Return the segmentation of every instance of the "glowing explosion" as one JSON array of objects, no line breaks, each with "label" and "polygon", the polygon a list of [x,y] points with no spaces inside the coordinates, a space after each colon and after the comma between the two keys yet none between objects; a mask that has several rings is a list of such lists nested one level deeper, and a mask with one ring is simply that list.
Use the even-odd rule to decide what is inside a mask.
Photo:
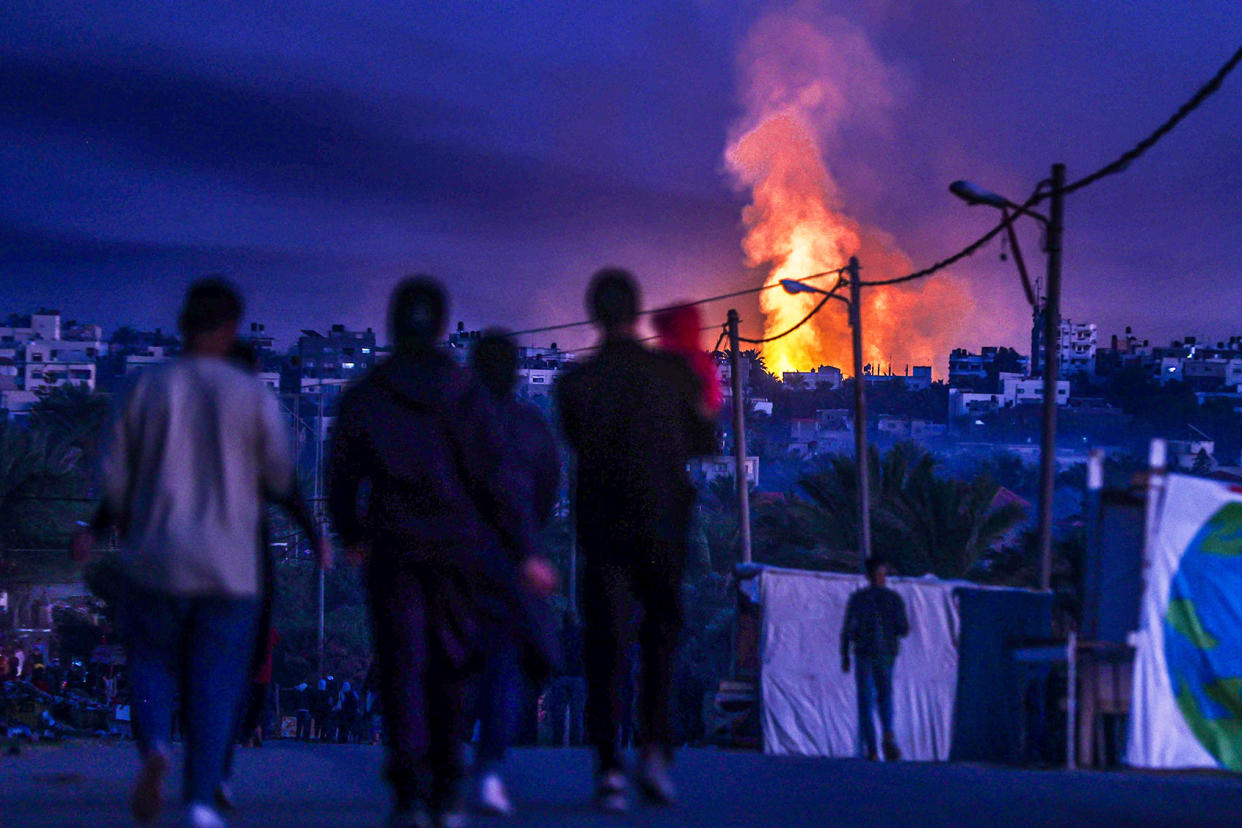
[{"label": "glowing explosion", "polygon": [[[824,161],[823,146],[839,144],[842,125],[870,127],[883,134],[900,78],[879,59],[862,33],[840,18],[818,16],[804,9],[768,14],[754,25],[740,55],[744,117],[735,126],[725,160],[738,185],[749,190],[753,199],[742,214],[748,232],[742,244],[749,267],[770,267],[767,284],[843,266],[851,255],[860,256],[864,280],[900,275],[912,266],[887,233],[863,226],[843,212],[843,194]],[[946,353],[971,302],[954,284],[942,276],[905,286],[863,290],[864,361],[880,372],[892,364],[897,374],[908,364],[930,365]],[[849,331],[844,306],[833,302],[797,332],[763,347],[769,371],[808,370],[824,364],[851,368]],[[766,336],[783,331],[804,317],[821,298],[812,294],[789,295],[779,288],[760,293]],[[814,283],[826,288],[833,284],[830,276]]]}]

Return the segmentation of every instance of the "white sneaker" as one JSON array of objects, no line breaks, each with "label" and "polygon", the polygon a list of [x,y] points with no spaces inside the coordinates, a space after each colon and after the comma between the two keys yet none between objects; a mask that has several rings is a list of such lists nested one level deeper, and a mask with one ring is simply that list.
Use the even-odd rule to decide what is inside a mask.
[{"label": "white sneaker", "polygon": [[627,779],[620,771],[613,770],[603,774],[597,779],[596,800],[597,807],[608,813],[623,813],[628,812],[630,807],[627,792]]},{"label": "white sneaker", "polygon": [[187,824],[192,828],[226,828],[226,823],[215,809],[202,803],[195,803],[189,806],[187,817]]},{"label": "white sneaker", "polygon": [[639,786],[646,799],[654,804],[665,805],[673,805],[677,803],[677,793],[675,784],[670,775],[668,765],[663,756],[658,753],[652,753],[644,757],[639,775]]},{"label": "white sneaker", "polygon": [[479,803],[482,810],[489,814],[499,816],[508,817],[513,815],[514,809],[503,780],[498,773],[485,774],[480,781],[479,792]]}]

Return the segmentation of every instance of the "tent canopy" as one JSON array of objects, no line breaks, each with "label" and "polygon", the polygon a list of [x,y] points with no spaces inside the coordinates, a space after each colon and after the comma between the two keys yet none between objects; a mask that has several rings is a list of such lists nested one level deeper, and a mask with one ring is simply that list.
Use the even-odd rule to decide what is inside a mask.
[{"label": "tent canopy", "polygon": [[[1010,732],[1011,702],[1013,678],[1008,669],[1007,639],[1014,635],[1046,634],[1050,595],[1026,590],[995,588],[929,577],[889,579],[889,585],[904,599],[912,631],[902,643],[893,678],[895,736],[906,758],[914,759],[984,758],[969,755],[994,748],[997,734]],[[758,574],[758,597],[762,610],[760,654],[761,724],[767,753],[842,757],[859,756],[855,677],[840,670],[840,634],[849,595],[866,584],[863,576],[763,567]],[[959,710],[959,684],[966,676],[971,707]],[[982,737],[962,740],[963,724],[971,734]],[[971,626],[963,630],[963,616]]]}]

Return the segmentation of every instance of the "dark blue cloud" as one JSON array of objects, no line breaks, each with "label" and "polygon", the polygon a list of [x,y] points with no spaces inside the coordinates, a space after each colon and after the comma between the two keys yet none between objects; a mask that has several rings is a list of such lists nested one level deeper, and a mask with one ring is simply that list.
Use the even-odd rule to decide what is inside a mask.
[{"label": "dark blue cloud", "polygon": [[[684,2],[459,4],[300,2],[296,7],[189,0],[159,10],[136,0],[99,4],[11,0],[0,33],[0,270],[6,303],[79,305],[111,326],[135,316],[172,319],[176,289],[197,272],[230,271],[254,297],[255,312],[289,319],[288,332],[341,319],[358,324],[380,318],[387,284],[407,269],[433,270],[451,280],[463,317],[522,325],[579,316],[581,285],[590,269],[606,261],[633,265],[649,280],[652,301],[728,290],[760,277],[741,267],[739,218],[744,196],[732,190],[719,161],[737,105],[734,87],[736,47],[765,3]],[[852,0],[833,7],[859,25],[904,81],[885,136],[850,130],[828,160],[854,216],[890,232],[917,263],[938,258],[983,229],[989,218],[948,199],[944,185],[965,176],[1019,198],[1059,159],[1069,164],[1072,177],[1108,160],[1161,120],[1236,47],[1235,2],[1089,4],[1024,0],[1001,4],[930,4],[906,0]],[[1068,208],[1066,308],[1075,317],[1147,327],[1154,338],[1173,325],[1149,294],[1157,277],[1186,301],[1185,323],[1222,328],[1241,299],[1237,135],[1242,133],[1242,80],[1233,78],[1213,102],[1123,177],[1075,197]],[[1026,324],[1007,266],[984,254],[957,271],[978,298],[979,316],[964,327],[964,344]]]}]

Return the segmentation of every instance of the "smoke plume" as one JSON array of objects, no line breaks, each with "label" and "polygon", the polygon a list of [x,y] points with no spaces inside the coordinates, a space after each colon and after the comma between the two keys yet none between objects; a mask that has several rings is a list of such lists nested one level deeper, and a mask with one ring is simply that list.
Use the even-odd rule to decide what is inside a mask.
[{"label": "smoke plume", "polygon": [[[891,134],[891,115],[904,84],[901,74],[884,63],[863,33],[842,18],[820,14],[808,7],[796,7],[764,15],[752,28],[739,54],[740,88],[744,114],[734,126],[724,159],[737,186],[751,193],[742,217],[747,231],[742,244],[748,266],[768,269],[767,284],[844,266],[851,254],[859,256],[865,281],[908,273],[912,264],[888,233],[862,224],[847,213],[848,196],[832,173],[829,158],[839,154],[844,142],[865,134],[872,145],[869,157],[875,158]],[[969,298],[948,277],[940,276],[907,285],[864,289],[862,302],[864,359],[878,373],[893,365],[895,374],[912,364],[930,365],[947,353],[963,317],[972,309]],[[833,302],[799,330],[763,347],[769,371],[808,370],[824,364],[851,370],[850,336],[844,305]],[[805,316],[821,298],[813,294],[790,295],[778,288],[760,293],[766,336],[786,330]],[[831,287],[829,276],[813,284]],[[853,149],[851,159],[864,154]]]}]

